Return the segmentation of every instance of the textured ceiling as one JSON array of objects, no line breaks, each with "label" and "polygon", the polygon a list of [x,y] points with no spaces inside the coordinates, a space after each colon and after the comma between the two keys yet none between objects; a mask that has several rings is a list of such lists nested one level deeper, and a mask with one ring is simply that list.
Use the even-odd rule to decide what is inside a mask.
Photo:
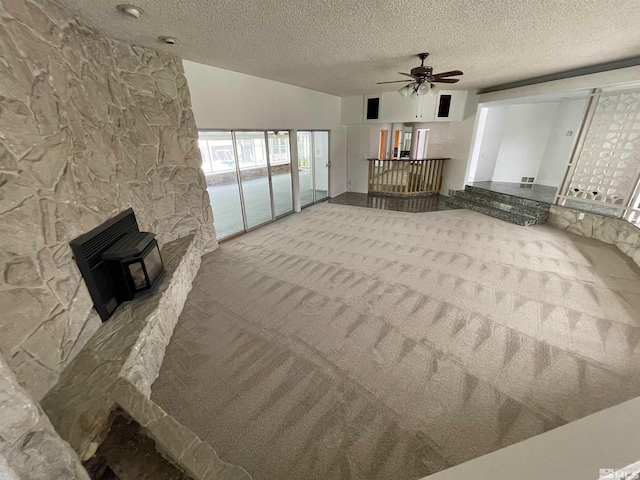
[{"label": "textured ceiling", "polygon": [[[376,86],[376,82],[403,79],[396,72],[406,72],[420,63],[413,55],[425,51],[431,54],[427,63],[437,72],[460,69],[466,73],[454,88],[476,89],[585,66],[638,56],[640,52],[640,11],[637,0],[289,0],[272,1],[238,0],[133,0],[146,11],[139,20],[126,18],[116,10],[117,0],[61,0],[72,12],[110,36],[172,53],[185,59],[342,96],[395,90],[401,85]],[[156,40],[161,34],[179,38],[179,44],[169,48]]]}]

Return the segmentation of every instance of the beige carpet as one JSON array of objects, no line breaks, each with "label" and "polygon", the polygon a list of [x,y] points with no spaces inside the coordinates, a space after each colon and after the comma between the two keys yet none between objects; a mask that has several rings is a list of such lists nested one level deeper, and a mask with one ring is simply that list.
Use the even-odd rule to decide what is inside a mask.
[{"label": "beige carpet", "polygon": [[239,238],[206,256],[174,335],[152,395],[160,405],[213,446],[224,460],[245,467],[256,480],[415,479],[492,451],[640,395],[640,271],[614,248],[546,226],[520,227],[467,210],[414,214],[328,204],[320,204]]}]

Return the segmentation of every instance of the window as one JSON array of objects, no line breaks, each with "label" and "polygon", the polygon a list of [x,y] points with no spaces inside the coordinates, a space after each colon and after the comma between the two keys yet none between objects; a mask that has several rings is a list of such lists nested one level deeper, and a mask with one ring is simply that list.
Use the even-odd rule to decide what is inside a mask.
[{"label": "window", "polygon": [[289,144],[289,140],[288,135],[283,135],[278,132],[269,132],[269,144],[270,148],[269,152],[271,165],[284,164],[289,163],[290,159]]},{"label": "window", "polygon": [[235,170],[233,152],[229,147],[228,143],[223,140],[199,139],[198,144],[202,155],[203,161],[202,168],[205,174],[218,172],[233,171]]}]

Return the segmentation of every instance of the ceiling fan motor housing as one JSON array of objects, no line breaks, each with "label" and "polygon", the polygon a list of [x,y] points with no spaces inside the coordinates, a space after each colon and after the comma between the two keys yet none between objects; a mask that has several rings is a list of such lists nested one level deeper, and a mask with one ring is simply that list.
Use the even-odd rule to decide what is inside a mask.
[{"label": "ceiling fan motor housing", "polygon": [[[463,72],[459,70],[455,70],[439,73],[434,75],[432,66],[424,66],[424,61],[429,54],[427,53],[422,53],[417,55],[421,61],[421,65],[411,69],[410,74],[402,72],[398,74],[413,78],[410,80],[405,79],[383,82],[378,82],[378,84],[403,83],[408,83],[407,88],[413,88],[416,92],[420,86],[428,82],[433,87],[432,83],[447,83],[449,84],[456,83],[460,80],[456,78],[448,78],[456,76],[463,75]],[[398,92],[400,93],[404,92],[404,87]]]},{"label": "ceiling fan motor housing", "polygon": [[418,66],[420,67],[415,67],[411,69],[411,75],[418,77],[422,77],[431,76],[433,72],[433,68],[429,66]]}]

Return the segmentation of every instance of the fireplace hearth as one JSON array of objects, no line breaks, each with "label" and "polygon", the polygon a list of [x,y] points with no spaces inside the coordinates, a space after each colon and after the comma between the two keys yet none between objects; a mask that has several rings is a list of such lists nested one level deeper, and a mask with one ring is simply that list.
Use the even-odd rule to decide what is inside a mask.
[{"label": "fireplace hearth", "polygon": [[140,231],[133,209],[129,208],[115,217],[70,242],[74,257],[84,278],[96,309],[103,321],[107,320],[121,303],[154,291],[164,276],[164,267],[154,234]]}]

